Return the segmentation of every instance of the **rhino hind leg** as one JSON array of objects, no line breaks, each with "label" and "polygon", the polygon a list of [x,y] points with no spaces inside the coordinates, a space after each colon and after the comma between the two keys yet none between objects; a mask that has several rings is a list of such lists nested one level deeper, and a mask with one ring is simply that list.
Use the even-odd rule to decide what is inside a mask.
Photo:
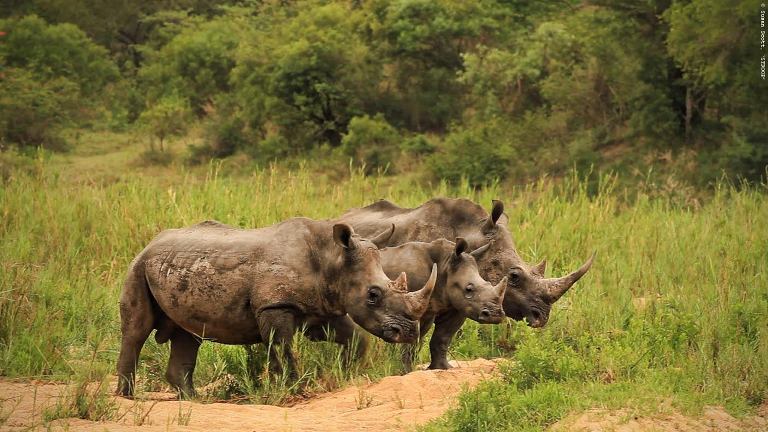
[{"label": "rhino hind leg", "polygon": [[121,320],[121,345],[117,368],[118,378],[117,394],[127,397],[133,396],[135,383],[135,373],[141,349],[152,331],[154,324],[153,301],[150,295],[149,288],[143,274],[134,262],[129,270],[119,304]]},{"label": "rhino hind leg", "polygon": [[293,310],[288,308],[275,308],[261,311],[258,315],[257,319],[262,340],[269,344],[269,350],[270,370],[274,373],[282,373],[282,367],[281,356],[284,361],[291,380],[296,380],[298,376],[295,359],[291,349],[291,345],[296,326],[295,324],[296,318]]},{"label": "rhino hind leg", "polygon": [[453,338],[464,322],[466,318],[459,314],[449,314],[435,319],[435,328],[429,344],[430,348],[431,361],[428,369],[450,369],[451,367],[447,359],[447,353]]},{"label": "rhino hind leg", "polygon": [[193,377],[198,351],[201,344],[201,339],[194,335],[177,326],[170,337],[171,345],[171,352],[165,376],[169,383],[178,391],[181,398],[190,398],[195,396],[195,392],[193,382]]}]

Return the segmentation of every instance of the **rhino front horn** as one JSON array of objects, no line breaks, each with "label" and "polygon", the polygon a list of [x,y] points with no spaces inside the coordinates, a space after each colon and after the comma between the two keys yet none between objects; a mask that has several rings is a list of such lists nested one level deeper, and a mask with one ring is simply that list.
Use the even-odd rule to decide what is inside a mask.
[{"label": "rhino front horn", "polygon": [[406,304],[413,316],[417,319],[421,317],[427,308],[433,291],[436,284],[437,272],[437,265],[433,263],[431,274],[424,287],[416,291],[406,294]]},{"label": "rhino front horn", "polygon": [[549,297],[550,303],[554,303],[556,301],[566,292],[590,269],[596,255],[596,251],[579,269],[565,276],[558,278],[545,279],[544,282],[546,285],[546,290]]}]

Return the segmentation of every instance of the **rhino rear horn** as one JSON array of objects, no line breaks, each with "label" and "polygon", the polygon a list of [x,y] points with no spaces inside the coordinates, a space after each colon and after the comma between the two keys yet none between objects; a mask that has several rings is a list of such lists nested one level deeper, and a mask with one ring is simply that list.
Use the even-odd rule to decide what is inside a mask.
[{"label": "rhino rear horn", "polygon": [[497,223],[504,211],[504,205],[502,201],[498,200],[493,200],[492,203],[491,215],[485,222],[483,226],[483,232],[489,232],[495,229]]},{"label": "rhino rear horn", "polygon": [[354,232],[351,226],[346,224],[340,223],[333,226],[333,238],[336,243],[340,246],[345,249],[354,249],[356,245],[355,241],[353,239]]},{"label": "rhino rear horn", "polygon": [[544,276],[546,269],[547,263],[546,259],[543,259],[540,263],[536,264],[533,268],[540,276]]},{"label": "rhino rear horn", "polygon": [[431,274],[424,287],[416,291],[406,294],[406,304],[412,315],[418,319],[423,315],[427,308],[436,283],[437,275],[437,265],[433,263]]},{"label": "rhino rear horn", "polygon": [[563,277],[557,278],[544,279],[543,281],[546,287],[546,290],[549,297],[549,302],[553,303],[559,299],[566,292],[590,269],[596,255],[596,251],[579,269]]},{"label": "rhino rear horn", "polygon": [[391,224],[390,228],[386,229],[369,240],[374,244],[380,249],[386,246],[394,233],[395,229],[395,225]]}]

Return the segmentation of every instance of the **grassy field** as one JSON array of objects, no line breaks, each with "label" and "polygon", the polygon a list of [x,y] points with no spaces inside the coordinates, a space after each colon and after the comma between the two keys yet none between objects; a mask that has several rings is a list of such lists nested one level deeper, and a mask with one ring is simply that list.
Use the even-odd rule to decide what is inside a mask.
[{"label": "grassy field", "polygon": [[[521,188],[493,187],[482,190],[442,185],[420,186],[405,179],[352,176],[341,182],[304,170],[265,169],[247,177],[221,177],[215,166],[193,173],[175,171],[172,177],[133,175],[90,180],[41,157],[22,172],[11,169],[0,185],[0,375],[82,381],[107,379],[114,371],[119,343],[118,298],[127,264],[160,230],[212,219],[243,227],[266,226],[292,216],[329,218],[382,197],[406,206],[414,206],[433,196],[463,196],[488,205],[494,197],[504,200],[520,254],[530,262],[546,257],[550,264],[548,273],[558,275],[578,266],[593,250],[599,254],[592,271],[555,305],[548,328],[535,330],[518,323],[490,326],[466,325],[452,349],[453,358],[508,357],[501,377],[464,394],[458,408],[425,428],[429,430],[539,430],[571,411],[596,406],[656,410],[660,404],[693,413],[705,404],[722,404],[735,414],[747,413],[768,398],[768,204],[766,187],[742,188],[724,184],[696,206],[681,207],[679,199],[619,189],[614,177],[544,181]],[[334,344],[309,342],[297,336],[295,344],[303,377],[297,385],[266,375],[262,348],[250,360],[243,348],[208,343],[202,346],[195,378],[204,399],[236,398],[242,401],[280,403],[305,394],[336,388],[363,378],[374,379],[399,372],[399,351],[377,340],[366,361],[349,370],[341,367],[339,350]],[[149,341],[144,348],[139,374],[141,391],[160,389],[169,347]]]}]

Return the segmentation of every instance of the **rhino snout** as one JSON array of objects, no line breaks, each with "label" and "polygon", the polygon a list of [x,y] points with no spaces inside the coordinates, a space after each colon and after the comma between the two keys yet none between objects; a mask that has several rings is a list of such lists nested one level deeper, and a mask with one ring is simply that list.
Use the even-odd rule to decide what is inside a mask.
[{"label": "rhino snout", "polygon": [[496,305],[484,307],[479,313],[477,321],[481,323],[488,324],[497,324],[502,322],[505,316],[502,308]]}]

